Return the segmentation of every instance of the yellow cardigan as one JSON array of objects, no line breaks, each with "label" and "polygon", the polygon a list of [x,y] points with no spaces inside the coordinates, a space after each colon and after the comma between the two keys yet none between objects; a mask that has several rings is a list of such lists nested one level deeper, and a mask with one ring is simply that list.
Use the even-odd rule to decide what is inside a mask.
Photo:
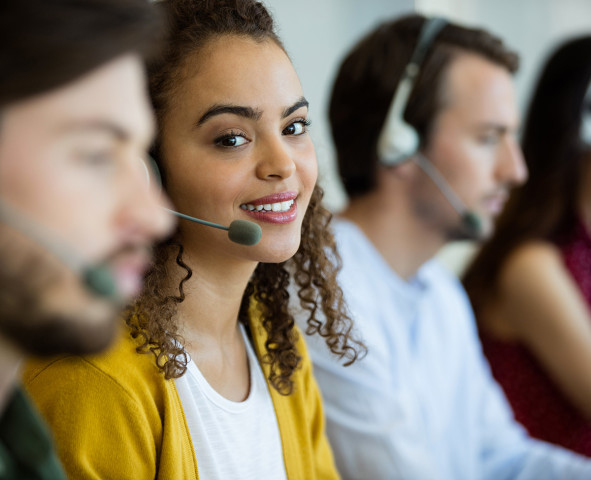
[{"label": "yellow cardigan", "polygon": [[[75,479],[127,480],[162,479],[169,480],[198,479],[197,461],[179,396],[174,381],[166,380],[157,368],[153,354],[138,354],[135,350],[137,345],[126,327],[123,336],[108,353],[98,356],[62,356],[57,358],[31,361],[26,365],[23,381],[26,389],[52,428],[60,458],[70,478]],[[269,385],[281,436],[285,467],[288,479],[333,479],[338,477],[324,429],[324,420],[320,394],[314,378],[304,341],[300,338],[297,348],[303,358],[303,367],[294,374],[295,390],[290,396],[282,396]],[[265,350],[264,344],[266,336],[258,321],[251,321],[251,328],[258,359]],[[262,364],[263,372],[268,376],[268,365]]]}]

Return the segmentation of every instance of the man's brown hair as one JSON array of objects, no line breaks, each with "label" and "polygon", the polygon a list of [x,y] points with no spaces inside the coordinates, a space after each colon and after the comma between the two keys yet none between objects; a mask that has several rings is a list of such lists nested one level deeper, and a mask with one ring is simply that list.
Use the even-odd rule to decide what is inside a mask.
[{"label": "man's brown hair", "polygon": [[0,107],[13,102],[56,88],[73,80],[116,57],[129,52],[136,52],[144,56],[154,53],[163,30],[163,25],[153,5],[146,0],[12,0],[0,2]]}]

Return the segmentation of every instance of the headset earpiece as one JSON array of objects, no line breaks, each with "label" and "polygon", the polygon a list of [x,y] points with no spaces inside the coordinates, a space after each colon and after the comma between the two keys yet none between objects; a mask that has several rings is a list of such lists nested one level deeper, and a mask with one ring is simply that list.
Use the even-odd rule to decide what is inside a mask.
[{"label": "headset earpiece", "polygon": [[591,148],[591,83],[588,88],[583,101],[581,122],[579,135],[583,146],[587,148]]},{"label": "headset earpiece", "polygon": [[583,114],[581,125],[580,135],[582,142],[585,147],[591,147],[591,104]]},{"label": "headset earpiece", "polygon": [[384,165],[391,166],[401,163],[415,153],[419,146],[419,136],[414,128],[405,121],[403,117],[406,106],[407,100],[414,85],[413,80],[405,75],[398,87],[383,128],[378,141],[378,152],[380,160]]},{"label": "headset earpiece", "polygon": [[387,166],[392,166],[403,162],[416,153],[419,147],[420,139],[415,129],[404,120],[404,114],[409,99],[420,71],[422,64],[430,46],[434,39],[447,23],[445,19],[437,17],[425,21],[418,38],[416,46],[395,91],[385,122],[379,137],[377,146],[378,154],[381,163]]},{"label": "headset earpiece", "polygon": [[146,156],[143,160],[142,164],[144,165],[146,177],[146,181],[149,186],[153,183],[159,188],[163,187],[162,186],[162,177],[157,163],[151,154],[146,154]]},{"label": "headset earpiece", "polygon": [[162,176],[158,165],[156,161],[152,155],[148,154],[148,160],[149,166],[151,170],[150,172],[154,178],[155,182],[157,182],[158,186],[162,188]]}]

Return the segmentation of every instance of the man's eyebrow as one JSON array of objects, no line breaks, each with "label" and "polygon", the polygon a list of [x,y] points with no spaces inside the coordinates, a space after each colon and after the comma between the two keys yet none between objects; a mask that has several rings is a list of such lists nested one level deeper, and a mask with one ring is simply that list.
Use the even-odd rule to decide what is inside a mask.
[{"label": "man's eyebrow", "polygon": [[262,116],[262,112],[249,107],[226,104],[217,104],[208,109],[200,118],[195,125],[200,126],[213,116],[224,114],[231,114],[244,117],[248,119],[257,120]]},{"label": "man's eyebrow", "polygon": [[117,141],[127,141],[130,137],[130,133],[125,128],[118,124],[107,120],[87,120],[83,121],[76,121],[64,124],[59,130],[71,132],[89,132],[106,133],[113,136]]},{"label": "man's eyebrow", "polygon": [[282,114],[282,118],[286,118],[287,117],[300,108],[304,107],[308,108],[309,106],[309,102],[303,97],[299,97],[301,98],[295,103],[291,106],[285,109]]},{"label": "man's eyebrow", "polygon": [[484,122],[478,126],[479,131],[488,130],[493,130],[499,134],[503,134],[516,131],[519,129],[517,128],[512,128],[506,125],[492,122]]}]

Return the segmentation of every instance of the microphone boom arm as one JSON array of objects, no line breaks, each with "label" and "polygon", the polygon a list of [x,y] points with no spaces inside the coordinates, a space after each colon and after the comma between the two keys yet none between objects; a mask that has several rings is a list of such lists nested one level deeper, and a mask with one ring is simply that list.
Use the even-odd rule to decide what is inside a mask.
[{"label": "microphone boom arm", "polygon": [[437,186],[442,192],[449,202],[459,215],[463,215],[466,213],[466,209],[463,203],[441,174],[421,152],[417,152],[414,156],[416,163],[423,171]]},{"label": "microphone boom arm", "polygon": [[166,211],[179,217],[187,220],[195,222],[200,224],[227,231],[230,229],[228,227],[218,224],[200,219],[166,208],[165,209]]}]

